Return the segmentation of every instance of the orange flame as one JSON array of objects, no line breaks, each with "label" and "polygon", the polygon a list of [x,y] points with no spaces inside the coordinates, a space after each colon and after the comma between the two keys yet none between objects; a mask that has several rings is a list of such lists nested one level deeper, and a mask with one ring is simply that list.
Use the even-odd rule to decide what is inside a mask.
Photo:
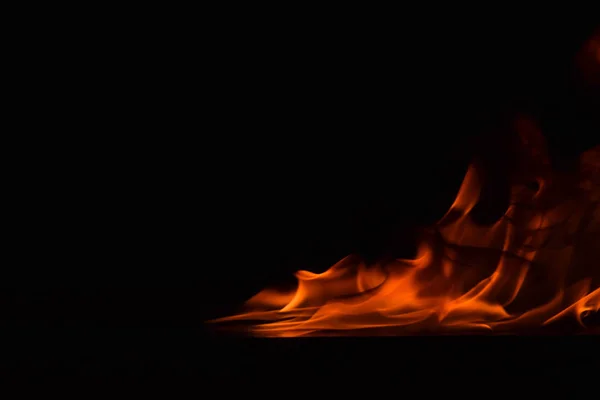
[{"label": "orange flame", "polygon": [[216,320],[220,322],[245,320],[255,322],[250,331],[257,336],[353,335],[363,331],[379,334],[399,334],[463,332],[518,332],[524,329],[549,326],[572,317],[583,327],[585,315],[600,309],[600,146],[582,155],[579,176],[568,177],[552,175],[541,135],[529,120],[520,120],[516,125],[531,165],[525,167],[539,184],[534,190],[521,178],[512,187],[512,202],[501,219],[491,226],[480,226],[472,220],[471,211],[478,202],[482,185],[480,173],[474,165],[469,168],[453,204],[423,242],[415,259],[400,259],[383,264],[368,266],[354,256],[348,256],[321,274],[305,271],[297,271],[298,286],[295,291],[283,292],[267,289],[252,297],[246,304],[248,312]]}]

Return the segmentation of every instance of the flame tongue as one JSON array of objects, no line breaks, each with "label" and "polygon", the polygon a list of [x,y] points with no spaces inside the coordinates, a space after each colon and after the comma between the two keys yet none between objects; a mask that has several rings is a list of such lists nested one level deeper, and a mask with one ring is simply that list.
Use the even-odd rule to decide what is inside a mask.
[{"label": "flame tongue", "polygon": [[539,188],[531,188],[519,182],[512,187],[512,202],[503,217],[491,226],[479,226],[471,219],[471,211],[478,201],[481,189],[481,178],[476,167],[469,168],[453,204],[421,247],[416,259],[400,259],[383,264],[367,266],[355,257],[346,257],[321,275],[306,271],[296,272],[298,283],[296,291],[281,293],[268,289],[259,293],[247,302],[248,312],[217,321],[260,321],[251,329],[254,334],[264,336],[289,336],[339,334],[356,334],[362,330],[378,329],[391,334],[407,334],[429,332],[500,332],[550,326],[571,318],[584,327],[586,314],[597,312],[600,306],[599,272],[600,268],[600,146],[582,155],[580,176],[569,179],[554,179],[548,172],[549,164],[540,134],[528,120],[520,120],[518,127],[524,147],[529,158],[527,171],[533,171]]}]

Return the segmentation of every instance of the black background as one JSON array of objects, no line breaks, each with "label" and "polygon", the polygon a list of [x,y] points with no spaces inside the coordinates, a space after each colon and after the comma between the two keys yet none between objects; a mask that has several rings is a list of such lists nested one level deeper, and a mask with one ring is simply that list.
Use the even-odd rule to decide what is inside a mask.
[{"label": "black background", "polygon": [[[336,18],[251,18],[241,15],[198,29],[175,23],[115,36],[102,50],[99,44],[107,37],[84,39],[86,51],[50,51],[52,60],[75,54],[79,68],[74,89],[62,89],[73,106],[65,114],[68,127],[80,133],[78,138],[51,140],[62,149],[45,168],[37,169],[32,185],[38,196],[29,202],[33,222],[22,229],[41,244],[26,247],[2,281],[0,321],[7,328],[39,333],[38,328],[65,328],[89,350],[108,336],[116,349],[136,343],[157,343],[134,348],[133,362],[104,360],[87,369],[111,370],[113,364],[130,365],[137,374],[146,358],[159,353],[155,366],[188,357],[205,358],[195,339],[205,320],[234,312],[243,301],[267,285],[288,280],[298,268],[321,272],[346,255],[355,252],[371,262],[390,255],[410,257],[414,251],[417,227],[434,223],[450,206],[470,161],[477,156],[484,158],[493,178],[488,184],[498,204],[490,204],[483,214],[490,220],[500,212],[506,195],[505,172],[510,160],[510,124],[519,112],[535,117],[543,128],[556,169],[571,169],[580,153],[599,142],[598,93],[583,81],[574,64],[576,54],[595,27],[580,16],[569,22],[536,21],[410,21],[389,25],[372,20]],[[79,350],[71,348],[69,365],[78,371]],[[239,351],[238,360],[261,358],[247,349]],[[277,349],[265,352],[276,359]]]}]

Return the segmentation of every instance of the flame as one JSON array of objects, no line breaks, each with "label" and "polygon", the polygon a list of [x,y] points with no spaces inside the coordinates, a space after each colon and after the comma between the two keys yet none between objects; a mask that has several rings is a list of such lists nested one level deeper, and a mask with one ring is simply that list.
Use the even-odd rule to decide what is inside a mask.
[{"label": "flame", "polygon": [[[582,154],[579,175],[569,177],[553,175],[541,135],[531,120],[521,118],[516,125],[524,151],[521,170],[529,172],[515,180],[511,192],[511,203],[502,217],[491,226],[479,226],[472,218],[473,208],[478,204],[483,178],[477,166],[470,166],[454,201],[448,211],[425,237],[415,259],[400,259],[375,265],[367,265],[355,256],[348,256],[321,274],[300,270],[295,274],[298,284],[295,290],[284,292],[268,289],[260,292],[246,303],[247,311],[238,315],[217,319],[218,323],[244,320],[254,322],[249,331],[257,336],[354,335],[362,333],[399,335],[420,333],[485,332],[519,332],[525,329],[552,327],[570,319],[585,327],[585,316],[600,309],[600,146]],[[539,184],[534,188],[526,184],[532,179]]]}]

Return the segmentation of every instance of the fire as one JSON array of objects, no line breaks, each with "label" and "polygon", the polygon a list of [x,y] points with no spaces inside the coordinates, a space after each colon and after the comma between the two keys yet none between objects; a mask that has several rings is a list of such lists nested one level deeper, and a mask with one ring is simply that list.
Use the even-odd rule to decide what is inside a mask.
[{"label": "fire", "polygon": [[479,201],[483,176],[476,164],[470,167],[452,205],[435,226],[429,228],[415,258],[368,265],[355,256],[348,256],[320,274],[302,270],[296,273],[297,289],[290,291],[264,290],[247,301],[245,311],[238,315],[222,318],[216,322],[251,321],[250,333],[258,336],[285,337],[309,335],[357,335],[361,334],[398,335],[430,333],[527,332],[548,329],[572,321],[586,328],[586,317],[600,309],[600,146],[581,155],[579,172],[571,176],[552,173],[542,137],[531,120],[521,119],[516,123],[524,151],[519,170],[527,172],[513,178],[510,205],[502,217],[491,226],[480,226],[472,219],[472,210]]}]

